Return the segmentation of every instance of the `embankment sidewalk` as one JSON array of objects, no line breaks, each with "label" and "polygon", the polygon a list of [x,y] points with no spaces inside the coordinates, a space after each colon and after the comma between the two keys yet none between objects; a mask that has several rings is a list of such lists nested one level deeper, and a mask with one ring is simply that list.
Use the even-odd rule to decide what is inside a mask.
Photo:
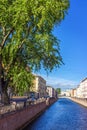
[{"label": "embankment sidewalk", "polygon": [[87,99],[86,98],[82,98],[70,97],[66,97],[73,101],[77,103],[86,107],[87,107]]}]

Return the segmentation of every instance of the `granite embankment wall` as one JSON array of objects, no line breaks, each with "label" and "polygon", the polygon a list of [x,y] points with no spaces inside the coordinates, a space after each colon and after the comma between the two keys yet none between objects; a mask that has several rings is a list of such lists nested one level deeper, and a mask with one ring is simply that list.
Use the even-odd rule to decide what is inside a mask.
[{"label": "granite embankment wall", "polygon": [[36,117],[40,115],[46,108],[56,101],[54,98],[52,98],[47,101],[42,102],[38,104],[31,105],[20,110],[19,110],[5,114],[4,116],[3,114],[1,118],[0,116],[0,130],[21,130],[23,128],[33,120],[37,118]]},{"label": "granite embankment wall", "polygon": [[87,107],[87,99],[79,98],[71,97],[70,99],[75,102],[84,106]]}]

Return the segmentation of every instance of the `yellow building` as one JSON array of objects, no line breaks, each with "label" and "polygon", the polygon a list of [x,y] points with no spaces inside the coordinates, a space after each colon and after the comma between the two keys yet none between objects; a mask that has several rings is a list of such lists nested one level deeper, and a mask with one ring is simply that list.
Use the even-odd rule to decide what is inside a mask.
[{"label": "yellow building", "polygon": [[35,75],[34,74],[35,78],[33,82],[33,87],[31,87],[30,91],[30,95],[35,97],[38,98],[45,97],[46,95],[46,80],[41,77],[42,76]]}]

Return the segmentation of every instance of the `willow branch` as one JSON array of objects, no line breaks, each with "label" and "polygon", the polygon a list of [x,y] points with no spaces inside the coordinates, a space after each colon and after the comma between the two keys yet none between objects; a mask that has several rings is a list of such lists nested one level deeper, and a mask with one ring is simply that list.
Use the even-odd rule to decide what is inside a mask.
[{"label": "willow branch", "polygon": [[[1,44],[2,48],[4,47],[5,43],[9,36],[13,31],[14,29],[13,28],[6,34],[8,35],[5,35]],[[5,28],[3,28],[3,34],[5,34]]]}]

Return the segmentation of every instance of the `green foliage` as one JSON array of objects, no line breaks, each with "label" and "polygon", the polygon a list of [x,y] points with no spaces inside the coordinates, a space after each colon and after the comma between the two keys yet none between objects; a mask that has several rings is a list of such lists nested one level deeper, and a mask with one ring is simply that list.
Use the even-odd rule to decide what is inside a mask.
[{"label": "green foliage", "polygon": [[[9,84],[12,84],[12,86],[15,86],[17,91],[21,90],[22,92],[32,84],[31,82],[32,76],[31,71],[34,70],[38,70],[43,66],[46,71],[52,71],[54,67],[59,67],[63,62],[62,63],[62,58],[60,54],[59,44],[59,40],[52,34],[52,31],[55,25],[60,23],[64,18],[67,13],[67,9],[69,8],[69,0],[35,0],[0,0],[0,53],[1,59],[0,64],[2,64],[3,72],[4,79],[9,81]],[[27,65],[29,66],[30,70],[28,73],[25,69]],[[10,81],[10,78],[12,78],[12,81]]]},{"label": "green foliage", "polygon": [[23,93],[27,91],[28,93],[31,85],[32,87],[33,82],[32,84],[32,79],[33,81],[34,77],[31,73],[26,71],[27,70],[23,68],[25,67],[22,67],[18,66],[20,67],[16,66],[12,69],[11,68],[11,72],[8,74],[11,74],[9,85],[10,87],[14,88],[14,91],[17,95],[17,93],[21,95],[25,94]]},{"label": "green foliage", "polygon": [[61,88],[57,88],[56,91],[59,93],[57,94],[61,94]]}]

